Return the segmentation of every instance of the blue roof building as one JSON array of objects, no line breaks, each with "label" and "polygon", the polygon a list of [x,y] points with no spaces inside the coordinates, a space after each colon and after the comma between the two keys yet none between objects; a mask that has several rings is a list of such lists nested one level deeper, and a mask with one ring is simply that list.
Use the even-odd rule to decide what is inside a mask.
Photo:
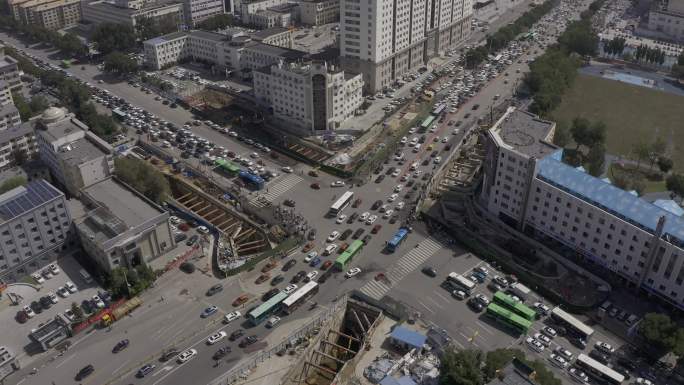
[{"label": "blue roof building", "polygon": [[402,326],[395,327],[390,336],[390,339],[392,343],[408,350],[415,348],[416,349],[422,349],[428,337],[422,334]]},{"label": "blue roof building", "polygon": [[390,376],[387,376],[381,380],[379,384],[380,385],[416,385],[416,382],[409,376],[403,376],[399,378],[395,378]]}]

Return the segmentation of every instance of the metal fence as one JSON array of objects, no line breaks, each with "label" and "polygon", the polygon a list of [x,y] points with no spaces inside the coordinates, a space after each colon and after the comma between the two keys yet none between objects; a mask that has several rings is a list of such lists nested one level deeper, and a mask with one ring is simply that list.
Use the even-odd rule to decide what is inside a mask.
[{"label": "metal fence", "polygon": [[294,340],[310,336],[314,331],[326,323],[339,311],[345,308],[347,303],[347,296],[345,295],[337,300],[330,308],[305,325],[291,333],[279,343],[267,350],[257,353],[247,361],[233,368],[207,385],[228,385],[233,384],[241,380],[245,380],[254,369],[260,364],[271,358],[276,353],[286,348]]}]

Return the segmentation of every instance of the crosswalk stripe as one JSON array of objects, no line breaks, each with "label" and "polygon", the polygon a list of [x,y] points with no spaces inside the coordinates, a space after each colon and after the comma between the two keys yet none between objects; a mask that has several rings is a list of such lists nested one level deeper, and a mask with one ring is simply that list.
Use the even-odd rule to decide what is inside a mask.
[{"label": "crosswalk stripe", "polygon": [[294,186],[304,179],[296,175],[290,174],[285,177],[273,185],[268,187],[268,192],[264,194],[260,195],[260,197],[255,197],[250,200],[250,204],[256,207],[265,207],[266,203],[262,200],[264,199],[269,202],[273,202],[279,196],[288,191]]}]

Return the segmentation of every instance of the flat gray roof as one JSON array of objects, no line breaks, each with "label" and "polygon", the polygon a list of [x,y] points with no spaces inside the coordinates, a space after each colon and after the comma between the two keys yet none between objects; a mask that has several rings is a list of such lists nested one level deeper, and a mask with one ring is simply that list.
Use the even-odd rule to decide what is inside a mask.
[{"label": "flat gray roof", "polygon": [[261,30],[251,35],[256,39],[264,39],[274,35],[280,34],[286,32],[288,32],[288,29],[280,27],[274,27],[262,30]]},{"label": "flat gray roof", "polygon": [[217,41],[218,42],[225,41],[227,40],[227,36],[223,34],[212,32],[201,30],[194,30],[190,32],[190,35],[201,38],[209,40]]},{"label": "flat gray roof", "polygon": [[[53,123],[49,123],[46,129],[40,129],[44,136],[51,142],[59,139],[64,137],[77,131],[84,131],[88,128],[83,122],[78,121],[81,125],[76,124],[73,117],[70,117]],[[44,124],[42,127],[45,128]]]},{"label": "flat gray roof", "polygon": [[0,130],[0,145],[8,142],[13,139],[19,138],[28,134],[33,134],[34,130],[31,122],[22,122],[24,123],[11,127],[4,130]]},{"label": "flat gray roof", "polygon": [[66,163],[74,166],[106,155],[107,154],[84,137],[74,142],[69,143],[70,151],[63,151],[58,153],[58,157]]},{"label": "flat gray roof", "polygon": [[247,48],[259,52],[264,52],[270,54],[274,56],[280,56],[287,60],[288,59],[294,60],[302,58],[308,55],[306,52],[282,47],[263,43],[259,42],[255,42]]},{"label": "flat gray roof", "polygon": [[515,109],[506,113],[493,129],[504,142],[518,151],[532,157],[541,158],[557,150],[557,147],[546,141],[554,127],[555,123],[550,121],[544,120],[531,113],[517,109]]},{"label": "flat gray roof", "polygon": [[123,185],[111,178],[109,178],[83,189],[83,192],[106,208],[129,228],[140,225],[146,221],[161,214],[158,209],[139,197],[134,193]]}]

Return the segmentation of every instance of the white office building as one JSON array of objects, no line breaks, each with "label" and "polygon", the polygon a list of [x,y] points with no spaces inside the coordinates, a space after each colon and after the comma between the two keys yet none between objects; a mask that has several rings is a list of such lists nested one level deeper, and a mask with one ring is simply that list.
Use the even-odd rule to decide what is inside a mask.
[{"label": "white office building", "polygon": [[184,7],[183,11],[186,21],[186,28],[192,28],[202,21],[210,17],[217,15],[224,14],[226,10],[224,0],[183,0]]},{"label": "white office building", "polygon": [[262,68],[254,72],[254,92],[258,101],[272,112],[274,118],[284,126],[297,129],[305,135],[313,135],[336,129],[345,120],[353,116],[363,103],[362,91],[363,83],[361,74],[350,74],[323,62],[299,63],[286,63],[281,60],[279,63]]},{"label": "white office building", "polygon": [[429,58],[435,56],[453,48],[467,37],[470,31],[470,20],[472,13],[472,5],[470,0],[372,0],[367,2],[359,0],[340,0],[340,52],[344,68],[363,74],[368,91],[375,92],[391,85],[394,80],[423,66]]},{"label": "white office building", "polygon": [[562,150],[550,143],[555,129],[555,123],[542,120],[531,114],[511,108],[488,132],[486,146],[487,150],[480,203],[491,213],[510,225],[595,267],[595,273],[613,274],[627,284],[659,298],[677,308],[684,309],[684,211],[672,201],[649,202],[637,196],[636,192],[627,192],[611,184],[609,180],[598,179],[586,173],[581,167],[575,168],[562,162]]}]

